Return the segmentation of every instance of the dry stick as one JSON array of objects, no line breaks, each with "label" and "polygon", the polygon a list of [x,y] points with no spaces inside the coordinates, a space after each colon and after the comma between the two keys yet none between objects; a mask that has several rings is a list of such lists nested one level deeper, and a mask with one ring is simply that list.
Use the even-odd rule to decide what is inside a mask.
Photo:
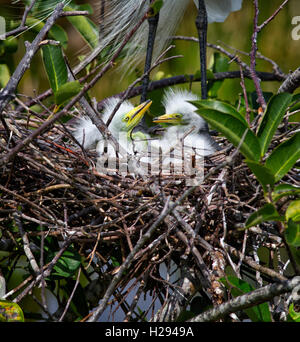
[{"label": "dry stick", "polygon": [[[166,78],[157,81],[153,81],[149,83],[148,91],[150,91],[163,88],[180,84],[195,82],[200,82],[200,77],[196,77],[192,74],[188,75],[179,75]],[[286,76],[281,74],[266,72],[255,71],[259,78],[263,81],[268,81],[272,82],[275,81],[283,82],[286,80]],[[220,80],[240,78],[240,71],[236,70],[237,71],[231,71],[214,73],[214,81]],[[31,106],[37,102],[37,101],[41,101],[53,94],[52,93],[52,90],[50,89],[37,96],[36,99],[32,99],[26,102],[26,106]],[[132,89],[129,93],[127,99],[132,98],[137,96],[142,93],[142,86],[137,86]],[[98,111],[102,110],[105,102],[109,97],[98,102],[97,107]],[[244,73],[244,77],[251,79],[250,70],[248,73],[247,69]],[[117,94],[115,94],[114,97],[123,97],[126,91],[124,91]],[[81,84],[85,78],[85,77],[78,79]],[[20,107],[16,107],[16,111],[18,111]]]},{"label": "dry stick", "polygon": [[28,237],[26,232],[24,231],[22,223],[19,216],[15,214],[13,214],[14,218],[19,230],[21,236],[23,241],[23,246],[25,254],[27,257],[29,261],[32,268],[36,275],[40,273],[40,269],[38,265],[30,248],[30,245]]},{"label": "dry stick", "polygon": [[[149,240],[156,229],[159,225],[167,216],[173,212],[175,208],[179,205],[191,194],[199,187],[197,186],[192,186],[183,193],[176,201],[169,205],[169,198],[167,198],[165,205],[161,213],[157,219],[150,227],[146,233],[141,238],[127,257],[123,264],[121,265],[119,270],[113,279],[104,296],[100,305],[96,309],[92,315],[89,319],[92,323],[98,319],[105,309],[108,301],[110,297],[114,291],[124,272],[131,264],[134,259],[136,253],[139,252],[143,245]],[[219,170],[232,163],[233,160],[238,153],[240,146],[244,140],[248,130],[246,130],[244,134],[238,147],[231,156],[226,159],[226,161],[218,165],[207,173],[203,180],[204,181],[212,175]]]},{"label": "dry stick", "polygon": [[38,276],[28,285],[26,289],[21,292],[13,301],[14,302],[18,302],[22,299],[31,291],[33,287],[43,279],[49,276],[50,275],[53,268],[69,245],[71,244],[72,240],[70,237],[69,239],[64,242],[60,249],[55,256],[48,265],[47,267],[44,271],[40,272]]},{"label": "dry stick", "polygon": [[26,70],[30,67],[30,64],[34,55],[35,55],[39,48],[40,43],[54,24],[56,20],[60,17],[64,7],[64,3],[59,3],[56,7],[52,14],[47,21],[41,30],[35,38],[32,43],[27,46],[25,54],[5,87],[0,93],[0,114],[3,115],[2,113],[4,109],[14,95],[17,87]]},{"label": "dry stick", "polygon": [[275,297],[285,293],[290,292],[300,286],[300,277],[296,276],[290,280],[284,281],[284,282],[271,284],[235,298],[225,303],[215,307],[195,317],[187,322],[208,322],[215,321],[237,311],[243,310],[270,300]]},{"label": "dry stick", "polygon": [[256,263],[251,257],[246,256],[242,256],[242,253],[235,248],[231,246],[226,243],[223,243],[223,248],[231,254],[240,259],[243,257],[243,258],[242,262],[248,265],[254,269],[255,270],[267,275],[273,279],[276,280],[283,281],[287,280],[287,278],[279,273],[271,269]]},{"label": "dry stick", "polygon": [[280,11],[286,5],[289,0],[285,0],[273,14],[266,20],[260,25],[258,25],[258,19],[259,11],[258,0],[253,0],[254,8],[255,13],[254,14],[253,25],[254,23],[254,29],[252,37],[252,48],[250,54],[250,59],[251,61],[250,66],[251,70],[251,74],[256,90],[258,97],[258,101],[263,110],[266,108],[266,104],[260,84],[261,80],[258,77],[255,70],[256,66],[256,54],[258,49],[257,46],[257,37],[259,32],[271,21],[275,18],[275,17]]},{"label": "dry stick", "polygon": [[28,26],[26,26],[26,21],[29,14],[36,2],[36,0],[32,0],[30,6],[26,6],[25,8],[21,22],[21,24],[17,28],[6,33],[5,34],[5,39],[9,37],[10,36],[18,34],[28,29]]},{"label": "dry stick", "polygon": [[181,55],[173,56],[163,59],[163,56],[168,53],[169,50],[175,46],[170,46],[158,57],[154,64],[150,67],[148,71],[147,71],[140,77],[135,80],[127,89],[122,96],[120,100],[115,107],[113,111],[108,119],[106,123],[107,128],[108,127],[112,120],[115,114],[124,100],[129,97],[128,96],[128,95],[132,90],[137,83],[141,82],[144,78],[150,74],[150,72],[158,66],[165,62],[179,57],[184,57]]},{"label": "dry stick", "polygon": [[252,36],[251,40],[252,42],[252,46],[250,54],[250,64],[251,76],[255,86],[258,98],[258,102],[264,111],[265,107],[266,109],[266,104],[260,84],[261,80],[257,77],[256,70],[256,53],[258,48],[257,47],[257,38],[259,30],[258,23],[259,8],[258,7],[258,0],[253,0],[255,13],[254,12],[254,17],[253,21],[254,27]]},{"label": "dry stick", "polygon": [[[93,87],[96,83],[107,71],[113,67],[115,61],[122,51],[125,46],[141,25],[147,19],[149,8],[145,14],[136,25],[128,34],[119,48],[112,57],[111,59],[91,81],[83,87],[83,88],[64,108],[64,109],[57,113],[50,119],[46,121],[30,135],[22,141],[0,160],[0,165],[8,162],[19,152],[34,139],[52,126],[54,122],[67,113],[84,95],[87,91]],[[8,93],[11,97],[11,91],[14,92],[16,85],[14,81],[15,87],[9,86],[7,85],[3,92],[0,95],[0,113],[10,100]],[[94,112],[89,114],[91,114],[94,120],[92,120],[99,130],[103,129],[106,134],[111,135],[101,119],[96,116]],[[59,16],[57,13],[58,10],[62,11],[62,4],[60,4],[49,19],[43,28],[43,30],[48,22],[48,31]],[[36,38],[42,39],[44,35],[41,35],[42,29],[31,45],[35,47],[41,41]],[[30,53],[28,51],[21,61],[29,59],[24,57]],[[38,46],[35,50],[30,50],[32,54],[36,53]],[[24,63],[20,63],[16,70],[20,67]],[[4,100],[1,101],[2,96]],[[112,141],[113,137],[111,137]]]},{"label": "dry stick", "polygon": [[36,209],[39,212],[41,212],[45,214],[52,222],[56,222],[57,220],[50,214],[44,209],[37,205],[33,202],[29,200],[15,192],[8,189],[0,184],[0,190],[1,190],[11,195],[21,201]]},{"label": "dry stick", "polygon": [[63,319],[70,305],[76,290],[79,283],[79,281],[81,273],[81,268],[79,268],[79,269],[76,280],[74,287],[70,296],[68,299],[67,303],[63,312],[60,318],[59,317],[59,321],[60,323]]},{"label": "dry stick", "polygon": [[[250,115],[251,111],[248,100],[247,92],[245,84],[243,70],[241,64],[240,66],[240,70],[241,80],[240,84],[242,88],[245,101],[246,113],[246,119],[249,125],[250,125]],[[240,60],[238,57],[237,59],[240,61]]]},{"label": "dry stick", "polygon": [[289,93],[293,93],[300,85],[300,68],[299,66],[293,73],[289,75],[286,79],[281,85],[278,90],[278,93],[289,92]]},{"label": "dry stick", "polygon": [[167,199],[165,206],[162,211],[158,218],[151,226],[146,233],[142,236],[133,249],[129,254],[126,259],[120,267],[118,273],[114,277],[103,298],[100,304],[89,319],[92,322],[96,321],[105,309],[108,301],[113,292],[114,292],[115,288],[123,276],[123,272],[127,270],[134,258],[136,254],[147,241],[148,241],[159,225],[166,216],[166,212],[168,211],[169,199]]}]

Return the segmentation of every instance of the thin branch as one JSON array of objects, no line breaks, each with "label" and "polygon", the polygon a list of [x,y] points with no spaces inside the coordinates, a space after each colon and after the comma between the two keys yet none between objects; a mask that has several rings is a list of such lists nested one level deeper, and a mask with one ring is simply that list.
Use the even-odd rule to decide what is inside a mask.
[{"label": "thin branch", "polygon": [[258,0],[253,0],[254,5],[253,32],[251,40],[252,42],[252,46],[250,54],[250,64],[251,76],[255,86],[258,98],[258,102],[264,111],[265,107],[266,109],[266,104],[260,84],[261,80],[259,78],[256,73],[256,54],[258,49],[257,44],[257,39],[259,31],[258,21],[259,9],[258,4]]},{"label": "thin branch", "polygon": [[61,316],[59,319],[59,322],[62,322],[64,317],[67,312],[73,298],[76,291],[78,284],[79,286],[79,281],[81,273],[81,268],[79,268],[75,284],[71,294],[69,298],[68,299],[67,303]]},{"label": "thin branch", "polygon": [[27,46],[25,54],[12,75],[4,89],[0,93],[0,115],[2,115],[3,110],[9,102],[15,95],[16,89],[19,83],[25,72],[30,66],[32,59],[38,50],[39,49],[39,45],[56,21],[60,17],[64,7],[64,3],[59,3],[56,7],[52,14],[47,21],[41,30],[35,38],[32,43]]},{"label": "thin branch", "polygon": [[28,237],[26,232],[24,231],[22,223],[18,215],[15,214],[14,217],[16,223],[19,229],[19,231],[23,241],[23,246],[25,255],[26,255],[35,274],[38,274],[40,271],[40,269],[38,265],[30,248],[30,245]]},{"label": "thin branch", "polygon": [[290,292],[300,285],[300,277],[298,276],[290,280],[285,281],[280,283],[275,283],[255,290],[251,292],[235,298],[225,303],[215,307],[193,318],[188,322],[210,322],[215,321],[235,312],[249,308],[270,300],[275,297],[285,293]]},{"label": "thin branch", "polygon": [[300,85],[300,67],[299,67],[292,73],[291,73],[281,85],[278,90],[278,93],[289,92],[289,93],[293,93]]}]

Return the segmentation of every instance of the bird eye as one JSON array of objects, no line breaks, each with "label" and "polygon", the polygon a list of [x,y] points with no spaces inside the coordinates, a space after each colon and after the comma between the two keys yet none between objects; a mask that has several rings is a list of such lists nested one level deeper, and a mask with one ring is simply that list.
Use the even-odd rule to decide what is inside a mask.
[{"label": "bird eye", "polygon": [[126,121],[130,120],[129,119],[128,115],[127,118],[126,116],[124,120]]}]

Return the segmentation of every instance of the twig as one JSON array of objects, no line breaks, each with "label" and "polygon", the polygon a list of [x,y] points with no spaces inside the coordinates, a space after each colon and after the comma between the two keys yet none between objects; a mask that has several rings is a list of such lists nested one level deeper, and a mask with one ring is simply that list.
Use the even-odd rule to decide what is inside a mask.
[{"label": "twig", "polygon": [[[114,63],[130,39],[135,33],[141,25],[147,18],[149,8],[145,14],[132,30],[129,32],[120,46],[114,54],[111,59],[91,81],[83,87],[81,91],[64,107],[64,109],[58,112],[45,122],[29,136],[23,140],[6,155],[0,160],[0,165],[10,160],[27,145],[34,139],[48,129],[59,119],[71,109],[73,105],[77,103],[88,90],[91,89],[104,74],[113,67]],[[59,16],[63,8],[63,4],[59,4],[56,9],[36,38],[31,45],[36,48],[33,53],[37,50],[36,44],[38,44],[46,33],[45,27],[49,30]],[[12,93],[17,85],[14,81],[12,85],[8,86],[10,81],[6,87],[0,95],[0,114],[3,109],[8,103]],[[100,118],[95,115],[94,111],[90,113],[93,123],[97,126],[98,123],[110,137],[111,135]],[[17,68],[15,74],[19,67],[25,63],[20,63]],[[23,58],[26,62],[25,56],[29,54],[27,50],[26,54]],[[33,56],[29,55],[30,59],[27,61],[29,62]],[[117,140],[112,137],[111,139]]]},{"label": "twig", "polygon": [[284,281],[288,279],[277,272],[271,269],[256,263],[252,258],[247,256],[243,256],[241,252],[240,252],[235,248],[231,246],[226,243],[223,244],[224,249],[236,257],[240,259],[242,259],[243,263],[247,264],[255,270],[265,274],[269,276],[276,281]]},{"label": "twig", "polygon": [[252,46],[250,54],[250,64],[251,76],[255,86],[258,98],[258,102],[264,111],[265,107],[266,109],[266,104],[260,84],[261,80],[258,77],[256,73],[256,63],[257,43],[257,37],[260,30],[259,26],[258,25],[258,17],[259,13],[258,0],[253,0],[254,6],[254,16],[253,23],[254,27],[252,36],[251,40],[252,42]]},{"label": "twig", "polygon": [[251,62],[250,65],[252,78],[255,86],[258,97],[258,101],[263,110],[265,110],[266,106],[266,104],[260,84],[261,81],[255,72],[256,64],[257,42],[258,33],[272,20],[273,20],[283,7],[287,4],[288,0],[285,0],[273,14],[266,20],[260,25],[258,25],[258,17],[259,13],[258,0],[253,0],[254,8],[254,17],[253,21],[254,25],[253,33],[251,41],[252,41],[252,46],[250,54],[250,58]]},{"label": "twig", "polygon": [[282,294],[293,291],[293,289],[300,285],[300,277],[298,276],[290,280],[265,286],[265,287],[257,289],[251,292],[235,298],[227,302],[205,312],[189,320],[189,322],[208,322],[215,321],[237,311],[243,310],[248,308],[270,300],[271,299]]},{"label": "twig", "polygon": [[278,90],[278,93],[289,92],[289,93],[293,93],[300,85],[300,67],[299,67],[292,73],[291,73],[281,85]]},{"label": "twig", "polygon": [[108,301],[113,292],[114,292],[115,288],[121,279],[123,272],[127,270],[133,260],[135,255],[150,238],[160,223],[163,219],[168,208],[169,201],[167,201],[163,210],[158,218],[151,226],[147,231],[140,239],[135,246],[126,259],[120,267],[118,273],[114,277],[103,298],[100,304],[89,319],[90,322],[94,322],[98,319],[105,309]]},{"label": "twig", "polygon": [[72,241],[70,237],[69,239],[65,241],[62,245],[60,250],[59,250],[55,256],[43,271],[39,273],[39,274],[26,288],[12,301],[17,303],[22,299],[31,291],[33,287],[37,284],[44,278],[48,277],[51,273],[53,268],[66,249],[68,248]]},{"label": "twig", "polygon": [[5,39],[9,37],[10,36],[15,35],[21,33],[29,28],[26,25],[26,21],[29,14],[36,2],[36,0],[32,0],[29,6],[26,6],[24,11],[20,26],[17,28],[6,33],[5,34]]},{"label": "twig", "polygon": [[3,110],[9,102],[14,95],[17,87],[19,83],[25,72],[30,66],[32,59],[39,48],[40,43],[59,17],[63,11],[64,3],[59,3],[56,7],[52,14],[47,21],[41,30],[30,45],[26,47],[26,52],[24,56],[13,73],[4,89],[0,93],[0,115],[2,115]]},{"label": "twig", "polygon": [[64,317],[67,312],[72,300],[76,290],[79,283],[79,281],[81,273],[81,268],[79,268],[74,287],[72,291],[62,314],[58,321],[61,322],[62,322]]},{"label": "twig", "polygon": [[23,244],[24,252],[28,259],[33,270],[36,275],[40,272],[40,269],[38,265],[30,248],[30,245],[28,237],[26,232],[24,231],[22,223],[18,215],[14,214],[14,218],[17,225],[19,229],[19,231],[23,241]]},{"label": "twig", "polygon": [[[156,81],[149,82],[148,91],[150,91],[176,85],[194,82],[200,82],[200,78],[192,74],[187,75],[179,75],[166,78]],[[240,78],[240,70],[232,71],[214,73],[213,81],[223,80],[228,79],[233,79]],[[256,71],[259,78],[263,81],[276,81],[283,82],[286,78],[273,73]],[[137,86],[130,91],[127,98],[132,98],[141,94],[142,90],[142,86]],[[98,111],[102,110],[105,102],[109,98],[106,98],[98,102],[97,107]],[[244,71],[244,77],[251,79],[250,71]],[[123,97],[126,91],[123,91],[113,96]],[[35,101],[30,101],[29,105],[34,102]]]}]

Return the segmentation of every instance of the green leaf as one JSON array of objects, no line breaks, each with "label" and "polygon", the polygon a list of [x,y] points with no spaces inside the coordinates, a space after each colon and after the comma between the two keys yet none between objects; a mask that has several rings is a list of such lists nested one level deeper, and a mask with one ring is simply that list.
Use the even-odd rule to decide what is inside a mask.
[{"label": "green leaf", "polygon": [[[248,293],[255,289],[247,282],[236,277],[228,276],[220,279],[223,284],[230,290],[231,294],[235,297]],[[268,303],[263,303],[244,310],[252,322],[271,322],[271,315],[269,310]]]},{"label": "green leaf", "polygon": [[62,51],[60,46],[47,45],[42,47],[43,60],[45,69],[53,92],[56,92],[61,86],[67,82],[68,78],[68,73],[66,64],[63,56]]},{"label": "green leaf", "polygon": [[[254,133],[251,131],[249,127],[244,124],[238,119],[232,115],[223,113],[212,109],[202,108],[197,111],[209,124],[223,134],[235,147],[239,146],[242,139],[244,139],[240,147],[240,151],[247,159],[255,161],[259,161],[261,153],[260,145],[258,140]],[[246,136],[243,138],[244,134]]]},{"label": "green leaf", "polygon": [[271,170],[275,178],[276,182],[286,175],[289,170],[293,167],[300,157],[300,132],[298,132],[289,139],[277,146],[271,154],[267,159],[265,165],[267,167]]},{"label": "green leaf", "polygon": [[8,66],[5,64],[0,64],[0,89],[5,87],[8,82],[10,78],[10,72]]},{"label": "green leaf", "polygon": [[0,322],[24,322],[24,315],[22,310],[18,304],[0,299]]},{"label": "green leaf", "polygon": [[54,93],[55,103],[58,105],[60,105],[69,100],[74,96],[78,94],[82,88],[82,86],[78,80],[76,81],[74,81],[66,83],[59,87],[59,89],[55,92]]},{"label": "green leaf", "polygon": [[285,214],[286,220],[288,223],[287,227],[285,231],[285,236],[287,241],[289,245],[291,245],[295,247],[300,247],[300,200],[295,200],[290,203],[287,209]]},{"label": "green leaf", "polygon": [[273,188],[275,183],[275,179],[272,173],[268,168],[261,164],[250,160],[245,160],[245,161],[260,183],[262,185],[264,192],[268,192],[268,186],[269,184],[271,188]]},{"label": "green leaf", "polygon": [[221,101],[208,99],[209,100],[188,101],[190,102],[200,109],[203,108],[213,109],[217,111],[221,112],[225,114],[229,114],[233,116],[247,126],[249,126],[248,125],[244,117],[231,105],[225,102]]},{"label": "green leaf", "polygon": [[54,267],[55,272],[51,274],[56,275],[63,277],[69,277],[73,276],[80,266],[81,262],[81,258],[78,252],[73,248],[69,247],[62,255],[57,262]]},{"label": "green leaf", "polygon": [[299,187],[295,187],[289,184],[288,184],[284,183],[286,184],[281,184],[277,185],[272,193],[272,198],[275,202],[279,200],[280,198],[288,196],[292,196],[300,194],[300,189]]},{"label": "green leaf", "polygon": [[[51,28],[48,35],[49,37],[50,38],[60,42],[63,48],[65,49],[67,48],[68,38],[67,34],[64,29],[60,26],[56,24],[51,27]],[[41,21],[37,19],[29,17],[26,21],[26,25],[34,32],[39,33],[45,24]]]},{"label": "green leaf", "polygon": [[55,40],[60,42],[61,46],[65,49],[67,48],[68,42],[68,37],[66,32],[61,26],[57,25],[53,25],[50,31],[49,32],[49,37]]},{"label": "green leaf", "polygon": [[278,94],[272,97],[268,104],[268,105],[264,114],[257,133],[257,136],[261,145],[262,150],[260,151],[262,152],[261,156],[264,156],[267,150],[276,130],[278,126],[282,120],[287,108],[290,103],[292,98],[292,94],[286,93],[281,93],[283,94]]},{"label": "green leaf", "polygon": [[294,308],[294,303],[292,303],[289,307],[289,314],[293,321],[298,322],[300,322],[300,312],[296,312]]},{"label": "green leaf", "polygon": [[300,200],[295,200],[290,203],[286,211],[286,220],[292,219],[295,221],[300,221]]},{"label": "green leaf", "polygon": [[18,48],[18,39],[11,37],[8,38],[3,41],[3,42],[5,49],[5,53],[11,54],[16,52]]},{"label": "green leaf", "polygon": [[[68,20],[80,34],[92,49],[96,48],[98,46],[99,38],[99,33],[98,28],[90,19],[85,16],[68,16],[67,18]],[[66,6],[65,9],[67,11],[74,11],[74,8],[70,7],[71,6]]]},{"label": "green leaf", "polygon": [[285,234],[286,240],[289,245],[293,245],[295,247],[300,247],[300,222],[295,222],[291,219],[289,219],[288,222],[287,229],[286,227]]},{"label": "green leaf", "polygon": [[268,203],[258,210],[250,215],[246,222],[246,229],[259,224],[266,221],[270,221],[277,220],[281,222],[282,218],[278,213],[274,205],[270,203]]},{"label": "green leaf", "polygon": [[[229,67],[229,59],[221,54],[217,52],[216,51],[213,55],[213,63],[212,68],[211,68],[213,73],[224,72],[228,71]],[[223,80],[215,81],[211,80],[213,81],[208,81],[207,87],[208,89],[208,95],[210,98],[217,97],[219,89],[220,89],[224,82]]]}]

